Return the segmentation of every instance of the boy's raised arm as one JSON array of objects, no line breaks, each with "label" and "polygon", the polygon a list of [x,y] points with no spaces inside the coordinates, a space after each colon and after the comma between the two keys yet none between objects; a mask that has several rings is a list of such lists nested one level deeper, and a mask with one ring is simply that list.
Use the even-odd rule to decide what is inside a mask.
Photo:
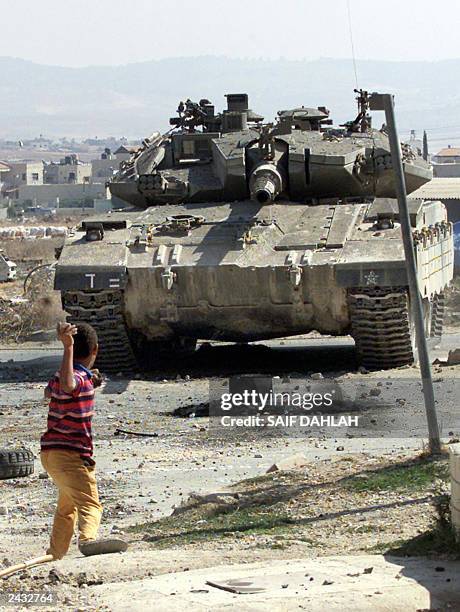
[{"label": "boy's raised arm", "polygon": [[58,339],[63,343],[64,351],[60,369],[60,386],[63,391],[70,394],[76,387],[76,383],[73,370],[73,350],[74,342],[73,337],[77,332],[76,326],[69,323],[58,323],[57,330]]}]

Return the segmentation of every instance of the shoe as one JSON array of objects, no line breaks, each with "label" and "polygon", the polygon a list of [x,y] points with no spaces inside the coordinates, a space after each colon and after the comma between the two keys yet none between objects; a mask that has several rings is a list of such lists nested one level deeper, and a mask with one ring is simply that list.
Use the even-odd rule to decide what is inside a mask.
[{"label": "shoe", "polygon": [[90,556],[102,554],[107,554],[121,552],[125,552],[128,547],[128,543],[120,539],[114,538],[109,538],[107,539],[99,539],[79,542],[78,546],[81,553],[85,556]]}]

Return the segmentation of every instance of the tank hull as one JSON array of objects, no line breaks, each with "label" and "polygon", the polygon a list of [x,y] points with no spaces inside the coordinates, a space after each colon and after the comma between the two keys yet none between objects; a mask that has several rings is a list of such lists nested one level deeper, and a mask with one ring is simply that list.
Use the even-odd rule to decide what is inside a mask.
[{"label": "tank hull", "polygon": [[[109,338],[109,366],[118,352],[130,352],[128,364],[136,364],[136,348],[188,338],[242,342],[304,334],[313,330],[328,335],[352,334],[357,339],[364,335],[363,351],[375,335],[366,336],[366,327],[377,326],[383,333],[397,308],[397,318],[407,326],[389,340],[391,346],[402,342],[405,354],[410,350],[406,297],[407,283],[400,227],[396,217],[394,200],[377,200],[372,203],[360,202],[351,203],[335,202],[313,206],[284,202],[266,206],[247,201],[208,205],[173,205],[103,217],[88,222],[87,233],[95,222],[106,227],[102,240],[87,241],[84,227],[68,240],[56,269],[56,288],[62,290],[65,308],[73,320],[88,320]],[[411,216],[419,266],[419,281],[423,297],[429,304],[449,286],[453,271],[452,226],[447,222],[444,204],[412,201]],[[394,226],[379,230],[386,218],[391,220]],[[383,358],[387,346],[383,337]]]}]

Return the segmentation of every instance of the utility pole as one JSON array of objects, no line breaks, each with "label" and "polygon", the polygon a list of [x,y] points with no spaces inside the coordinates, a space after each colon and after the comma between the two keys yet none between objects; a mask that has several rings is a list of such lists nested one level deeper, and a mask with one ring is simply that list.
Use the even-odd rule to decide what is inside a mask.
[{"label": "utility pole", "polygon": [[397,131],[394,108],[394,97],[390,94],[371,93],[369,100],[369,109],[374,110],[381,110],[385,112],[387,128],[390,144],[390,149],[395,180],[406,266],[409,288],[410,304],[415,325],[416,337],[423,391],[429,438],[429,448],[432,455],[440,454],[441,450],[440,434],[435,404],[431,367],[425,333],[425,328],[422,301],[419,289],[415,255],[407,199],[404,172],[401,155],[401,147]]}]

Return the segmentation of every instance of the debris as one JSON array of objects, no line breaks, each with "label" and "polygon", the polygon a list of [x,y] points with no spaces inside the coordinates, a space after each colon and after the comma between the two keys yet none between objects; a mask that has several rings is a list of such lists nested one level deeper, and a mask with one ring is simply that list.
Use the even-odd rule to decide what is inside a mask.
[{"label": "debris", "polygon": [[55,568],[51,569],[48,575],[49,583],[52,584],[56,584],[60,582],[63,582],[64,578],[64,576],[60,571]]},{"label": "debris", "polygon": [[321,373],[314,373],[309,377],[313,380],[319,380],[324,378],[323,374]]},{"label": "debris", "polygon": [[49,479],[49,476],[47,472],[40,472],[39,475],[39,479]]},{"label": "debris", "polygon": [[278,461],[268,468],[267,473],[278,471],[285,470],[285,471],[298,469],[303,467],[308,464],[308,460],[304,455],[300,454],[296,454],[285,458]]},{"label": "debris", "polygon": [[54,557],[50,554],[48,554],[43,556],[31,559],[28,561],[12,566],[0,571],[0,577],[6,577],[23,570],[43,563],[52,561]]},{"label": "debris", "polygon": [[454,365],[459,365],[460,363],[460,348],[458,348],[449,351],[447,361],[447,365],[451,366]]},{"label": "debris", "polygon": [[206,581],[207,585],[223,590],[238,594],[252,594],[261,592],[266,591],[266,587],[259,587],[255,585],[258,583],[254,583],[254,579],[243,579],[232,579],[226,580],[219,582],[210,581]]},{"label": "debris", "polygon": [[160,435],[156,432],[151,433],[143,432],[138,432],[126,430],[118,428],[117,428],[114,433],[115,437],[121,434],[137,436],[144,437],[157,437]]},{"label": "debris", "polygon": [[193,418],[200,417],[209,416],[209,403],[204,402],[197,404],[190,404],[185,406],[181,406],[177,408],[172,412],[172,416],[183,418]]},{"label": "debris", "polygon": [[[194,492],[190,493],[188,500],[175,508],[172,514],[172,516],[184,513],[194,507],[210,504],[230,509],[238,506],[240,497],[239,493],[221,491],[223,492],[212,493],[203,495]],[[197,520],[197,524],[201,523]]]}]

